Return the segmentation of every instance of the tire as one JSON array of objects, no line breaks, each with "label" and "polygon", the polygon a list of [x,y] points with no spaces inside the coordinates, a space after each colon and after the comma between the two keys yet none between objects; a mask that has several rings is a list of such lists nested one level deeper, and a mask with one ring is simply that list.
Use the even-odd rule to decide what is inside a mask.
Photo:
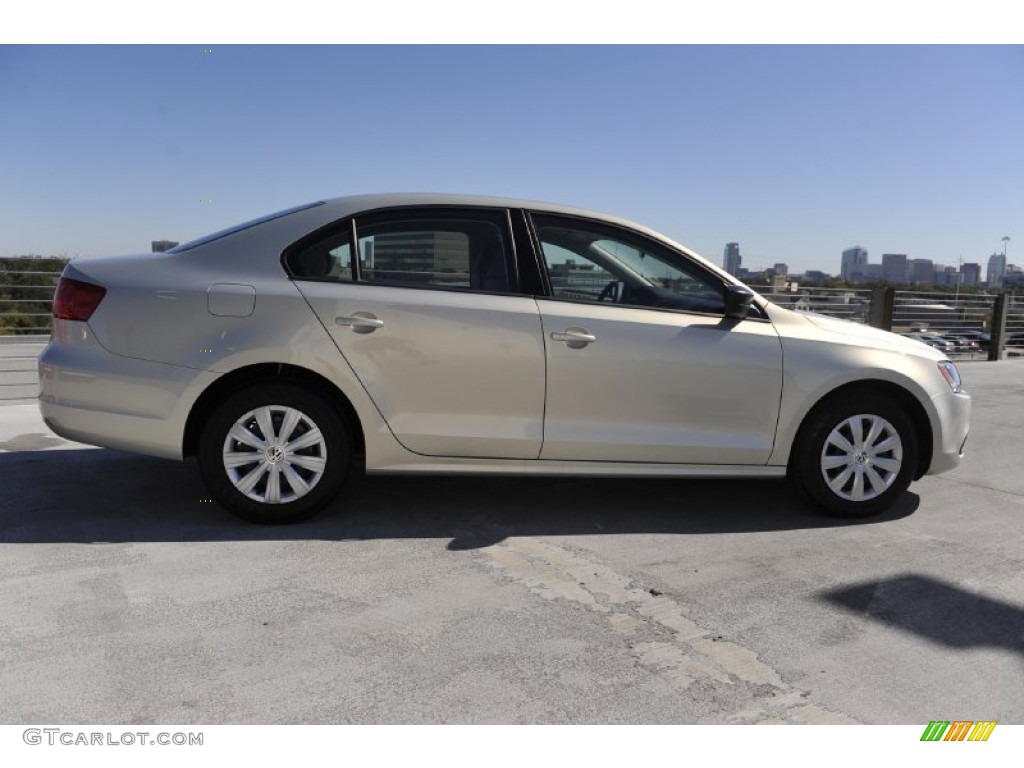
[{"label": "tire", "polygon": [[[210,493],[228,511],[250,522],[269,524],[293,523],[311,517],[324,508],[339,492],[350,470],[352,451],[350,433],[342,416],[323,398],[312,391],[288,384],[270,383],[251,386],[233,394],[217,407],[203,429],[200,439],[198,457],[201,474]],[[266,440],[266,430],[274,435]]]},{"label": "tire", "polygon": [[885,511],[906,491],[914,475],[918,458],[918,438],[912,422],[899,403],[878,393],[858,392],[835,397],[812,411],[801,430],[790,465],[790,477],[810,502],[828,515],[850,518],[868,517]]}]

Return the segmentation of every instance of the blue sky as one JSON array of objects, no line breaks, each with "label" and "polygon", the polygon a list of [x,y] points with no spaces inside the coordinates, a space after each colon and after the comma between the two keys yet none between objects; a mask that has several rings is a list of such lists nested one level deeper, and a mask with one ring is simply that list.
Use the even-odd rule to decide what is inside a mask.
[{"label": "blue sky", "polygon": [[558,201],[615,213],[651,225],[720,263],[725,242],[740,241],[745,267],[787,262],[792,270],[838,271],[841,250],[857,243],[867,248],[874,263],[887,251],[948,264],[985,260],[1009,234],[1008,261],[1024,264],[1024,166],[1024,46],[392,46],[183,46],[78,46],[0,46],[0,256],[27,253],[87,256],[148,250],[152,239],[185,240],[255,216],[322,197],[374,191],[460,191]]}]

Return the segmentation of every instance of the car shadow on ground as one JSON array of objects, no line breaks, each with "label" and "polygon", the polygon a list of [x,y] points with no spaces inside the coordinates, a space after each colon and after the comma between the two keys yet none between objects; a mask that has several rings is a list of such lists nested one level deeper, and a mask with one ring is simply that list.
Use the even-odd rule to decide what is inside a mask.
[{"label": "car shadow on ground", "polygon": [[644,533],[713,534],[882,524],[914,513],[919,497],[907,492],[888,513],[866,520],[841,520],[823,516],[806,507],[784,480],[607,479],[419,476],[415,477],[355,476],[334,503],[313,520],[286,526],[250,525],[231,516],[208,497],[194,461],[173,462],[103,449],[65,449],[0,453],[0,543],[63,543],[292,540],[360,540],[402,538],[448,538],[449,550],[473,549],[520,536]]},{"label": "car shadow on ground", "polygon": [[819,595],[826,602],[954,649],[988,648],[1004,648],[1024,654],[1024,610],[1017,606],[990,598],[935,578],[914,574],[902,574],[897,576],[824,591]]}]

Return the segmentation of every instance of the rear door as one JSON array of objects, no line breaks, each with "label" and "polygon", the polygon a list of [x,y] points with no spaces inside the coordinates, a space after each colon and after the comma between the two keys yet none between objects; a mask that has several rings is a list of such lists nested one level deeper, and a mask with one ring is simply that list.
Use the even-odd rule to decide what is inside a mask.
[{"label": "rear door", "polygon": [[520,293],[508,211],[449,207],[394,209],[341,222],[294,246],[285,256],[297,286],[332,336],[398,440],[410,451],[435,456],[537,459],[542,441],[545,378],[544,343],[535,299]]}]

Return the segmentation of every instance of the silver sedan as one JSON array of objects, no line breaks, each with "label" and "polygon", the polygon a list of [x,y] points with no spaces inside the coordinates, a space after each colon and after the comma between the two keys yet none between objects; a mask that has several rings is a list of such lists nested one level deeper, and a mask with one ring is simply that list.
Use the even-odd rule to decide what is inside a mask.
[{"label": "silver sedan", "polygon": [[476,473],[654,477],[790,477],[813,504],[832,514],[863,517],[886,509],[915,479],[957,466],[967,437],[970,402],[956,368],[940,351],[894,334],[775,306],[686,248],[638,224],[593,212],[528,201],[445,195],[375,195],[333,199],[293,208],[154,254],[71,261],[55,294],[53,335],[40,360],[40,409],[50,429],[72,440],[173,459],[195,455],[209,491],[225,508],[248,520],[271,523],[308,518],[332,501],[357,464],[370,473]]}]

